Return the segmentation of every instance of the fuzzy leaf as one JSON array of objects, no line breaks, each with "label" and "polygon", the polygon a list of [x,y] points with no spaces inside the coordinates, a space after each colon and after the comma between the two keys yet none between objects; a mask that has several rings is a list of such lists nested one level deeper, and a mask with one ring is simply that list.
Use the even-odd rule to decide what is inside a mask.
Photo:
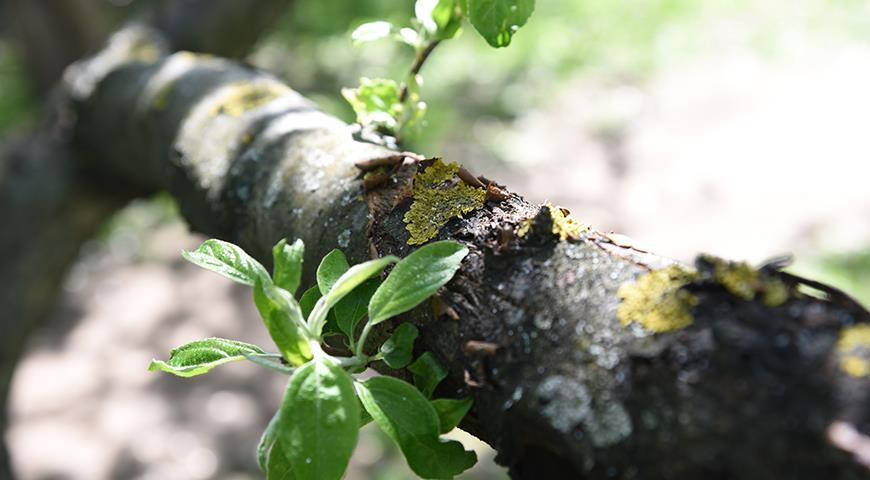
[{"label": "fuzzy leaf", "polygon": [[255,284],[257,278],[270,278],[264,267],[239,247],[231,243],[215,239],[209,239],[192,252],[182,251],[182,256],[187,260],[203,268],[213,271],[239,283],[251,286]]},{"label": "fuzzy leaf", "polygon": [[350,375],[327,358],[318,357],[297,370],[291,378],[281,407],[279,441],[296,477],[303,480],[338,480],[343,474],[356,444],[360,420],[359,406]]},{"label": "fuzzy leaf", "polygon": [[322,259],[316,273],[317,281],[319,289],[322,295],[327,294],[332,288],[335,283],[350,267],[345,255],[341,250],[333,249]]},{"label": "fuzzy leaf", "polygon": [[300,307],[289,292],[271,283],[264,283],[258,280],[255,285],[253,294],[254,302],[266,326],[269,333],[279,350],[291,365],[300,365],[311,359],[311,352]]},{"label": "fuzzy leaf", "polygon": [[162,371],[184,377],[190,377],[202,374],[221,364],[245,359],[245,354],[260,354],[264,353],[260,347],[242,342],[219,338],[209,338],[201,340],[194,341],[171,350],[169,361],[152,360],[149,366],[150,371]]},{"label": "fuzzy leaf", "polygon": [[[317,301],[309,319],[309,323],[313,325],[324,320],[328,311],[332,308],[347,295],[361,284],[373,276],[379,273],[390,264],[398,261],[398,258],[392,255],[355,265],[348,270],[338,279],[327,293]],[[320,332],[313,332],[317,334]]]},{"label": "fuzzy leaf", "polygon": [[468,253],[468,249],[460,243],[452,241],[439,241],[421,247],[400,261],[374,294],[369,305],[369,321],[374,325],[413,308],[433,294],[451,279],[460,266],[463,259]]},{"label": "fuzzy leaf", "polygon": [[415,387],[399,379],[379,375],[357,383],[357,389],[363,405],[378,425],[401,449],[411,469],[418,475],[424,478],[451,478],[473,466],[476,461],[475,452],[466,451],[458,441],[446,441],[439,438],[440,426],[438,416],[433,407]]},{"label": "fuzzy leaf", "polygon": [[292,244],[287,244],[286,240],[282,239],[273,249],[274,269],[274,283],[294,295],[300,283],[304,252],[304,246],[302,241],[298,239]]}]

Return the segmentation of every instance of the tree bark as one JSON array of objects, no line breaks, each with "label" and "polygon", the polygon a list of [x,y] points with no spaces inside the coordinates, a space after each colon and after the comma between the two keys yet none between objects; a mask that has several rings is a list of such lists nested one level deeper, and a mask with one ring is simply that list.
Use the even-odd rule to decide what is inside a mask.
[{"label": "tree bark", "polygon": [[[62,91],[55,92],[46,108],[47,114],[35,131],[19,139],[7,141],[0,151],[0,237],[0,250],[5,254],[0,266],[0,311],[3,315],[0,343],[0,432],[5,432],[8,424],[6,403],[14,369],[30,334],[46,316],[53,305],[64,274],[77,257],[81,245],[94,235],[99,226],[130,199],[153,192],[153,188],[140,188],[131,182],[117,182],[117,176],[94,169],[92,163],[85,160],[69,140],[74,119],[68,98],[92,92],[98,82],[119,63],[127,62],[132,57],[156,61],[174,48],[193,48],[205,52],[214,47],[219,53],[239,55],[252,47],[263,30],[244,31],[252,24],[264,28],[276,19],[289,0],[189,0],[180,8],[155,16],[155,23],[170,22],[179,32],[150,36],[135,28],[130,29],[133,33],[109,45],[94,58],[87,70],[69,68],[69,78]],[[99,17],[89,17],[93,2],[27,2],[14,0],[2,6],[13,9],[25,51],[30,53],[32,79],[43,89],[58,80],[64,67],[96,45],[95,40],[101,35],[99,28],[89,29],[87,25],[100,25]],[[11,463],[4,441],[0,437],[0,479],[13,479]],[[57,32],[73,32],[63,38],[66,44],[54,51],[60,39],[44,28],[46,21],[65,23],[57,28]],[[198,17],[192,13],[210,5],[216,8],[200,16],[208,19],[211,30],[195,27]],[[182,36],[185,21],[198,33],[197,43]],[[230,3],[251,9],[244,16],[224,6]],[[45,47],[52,51],[43,56]]]},{"label": "tree bark", "polygon": [[[565,223],[558,209],[533,206],[514,193],[490,197],[484,207],[445,224],[435,237],[462,240],[471,251],[458,275],[440,293],[435,308],[426,304],[405,317],[422,329],[417,351],[432,351],[451,373],[437,395],[472,395],[476,405],[462,426],[494,446],[514,478],[726,479],[735,478],[867,478],[868,471],[857,459],[867,442],[870,376],[843,367],[842,338],[850,327],[870,321],[866,312],[842,293],[768,268],[758,270],[705,257],[698,260],[697,270],[665,295],[655,288],[670,261],[633,248],[626,240]],[[79,64],[72,75],[78,119],[74,139],[94,168],[140,189],[168,189],[179,202],[183,216],[195,230],[237,243],[268,264],[271,246],[282,237],[304,239],[306,275],[309,284],[320,256],[339,246],[357,263],[376,253],[404,255],[412,250],[404,218],[412,202],[414,175],[429,164],[405,162],[395,168],[385,184],[367,191],[355,163],[396,154],[379,146],[354,141],[347,126],[317,110],[314,105],[270,75],[222,59],[184,54],[149,59],[139,55],[158,35],[127,30],[113,39],[130,56],[115,58],[109,68],[100,58]],[[664,321],[686,320],[682,326],[658,333],[620,317],[632,293],[642,295],[648,286],[655,294],[641,306],[663,314]],[[870,358],[870,345],[848,353],[864,363]],[[74,83],[92,71],[101,72],[98,82]],[[802,294],[808,283],[821,295]],[[842,435],[842,428],[854,428],[852,437]],[[689,306],[669,310],[675,300]]]}]

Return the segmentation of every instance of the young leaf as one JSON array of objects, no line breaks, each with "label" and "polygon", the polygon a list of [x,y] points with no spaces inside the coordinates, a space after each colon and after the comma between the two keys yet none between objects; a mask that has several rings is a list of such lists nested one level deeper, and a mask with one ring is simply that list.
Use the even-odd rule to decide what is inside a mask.
[{"label": "young leaf", "polygon": [[404,368],[410,361],[412,357],[414,342],[418,335],[418,330],[412,323],[402,323],[388,340],[381,345],[380,350],[384,360],[390,367],[397,369]]},{"label": "young leaf", "polygon": [[294,295],[300,282],[304,252],[304,246],[302,241],[299,239],[289,246],[284,238],[273,248],[274,270],[274,283]]},{"label": "young leaf", "polygon": [[253,294],[254,302],[265,324],[270,335],[285,359],[293,365],[300,365],[311,359],[311,353],[308,336],[300,308],[294,298],[285,290],[270,283],[264,283],[258,279],[255,285]]},{"label": "young leaf", "polygon": [[264,353],[261,348],[251,344],[219,338],[209,338],[192,342],[171,350],[169,361],[152,360],[149,366],[150,371],[162,371],[184,377],[190,377],[202,374],[221,364],[245,359],[245,354],[260,354]]},{"label": "young leaf", "polygon": [[260,438],[257,448],[257,453],[258,463],[262,471],[266,472],[267,470],[269,451],[271,450],[277,439],[277,429],[280,415],[280,411],[276,411]]},{"label": "young leaf", "polygon": [[395,30],[391,23],[384,21],[376,21],[362,24],[353,31],[351,35],[353,42],[357,44],[378,40],[387,37]]},{"label": "young leaf", "polygon": [[468,253],[468,249],[461,244],[453,241],[440,241],[423,246],[400,261],[374,294],[369,305],[369,321],[374,325],[394,316],[408,311],[432,295],[452,278],[464,258]]},{"label": "young leaf", "polygon": [[535,0],[467,0],[467,14],[470,22],[485,40],[493,47],[505,47],[509,45],[513,36],[519,28],[523,26],[531,15],[535,7]]},{"label": "young leaf", "polygon": [[[386,266],[399,260],[397,257],[390,255],[380,258],[355,265],[345,272],[334,284],[327,294],[318,300],[309,318],[309,323],[318,322],[314,324],[315,329],[319,329],[320,325],[326,317],[327,312],[354,289],[371,277],[381,272]],[[319,334],[319,331],[314,331],[315,335]]]},{"label": "young leaf", "polygon": [[416,385],[427,398],[431,396],[437,386],[447,375],[447,371],[440,363],[431,352],[424,352],[416,361],[407,367],[412,374]]},{"label": "young leaf", "polygon": [[446,433],[458,426],[458,425],[470,409],[474,400],[470,397],[460,399],[450,399],[446,398],[440,399],[435,399],[431,401],[432,404],[439,417],[440,433]]},{"label": "young leaf", "polygon": [[257,278],[269,279],[269,275],[263,266],[239,247],[231,243],[215,239],[210,239],[202,243],[194,252],[182,251],[182,256],[187,260],[203,268],[213,271],[239,283],[251,286],[255,284]]},{"label": "young leaf", "polygon": [[406,382],[392,377],[378,376],[357,383],[358,396],[366,409],[378,425],[401,449],[411,469],[418,475],[424,478],[451,478],[474,465],[476,458],[475,452],[465,451],[461,443],[454,441],[444,441],[439,438],[440,425],[437,414],[432,406],[418,390]]},{"label": "young leaf", "polygon": [[342,88],[342,94],[352,107],[357,115],[357,122],[365,126],[371,126],[377,128],[384,128],[390,131],[394,131],[398,127],[397,120],[402,110],[402,104],[399,100],[399,86],[394,80],[386,79],[371,79],[364,77],[360,79],[360,85],[357,89]]},{"label": "young leaf", "polygon": [[326,295],[332,288],[335,283],[350,267],[344,253],[337,249],[333,249],[322,259],[320,264],[317,269],[316,276],[319,289],[322,295]]},{"label": "young leaf", "polygon": [[353,290],[337,303],[333,309],[336,319],[337,328],[346,335],[348,339],[353,339],[357,323],[366,315],[368,303],[381,283],[378,278],[369,278]]},{"label": "young leaf", "polygon": [[439,40],[446,40],[452,38],[456,33],[461,25],[461,12],[457,0],[417,0],[415,7],[415,14],[418,20],[430,35]]},{"label": "young leaf", "polygon": [[318,356],[312,361],[299,368],[291,378],[280,411],[279,441],[296,477],[303,480],[328,480],[341,478],[356,444],[360,418],[359,408],[350,375],[326,357]]},{"label": "young leaf", "polygon": [[280,443],[276,441],[269,452],[267,470],[267,480],[295,480],[289,459],[285,453],[283,448]]}]

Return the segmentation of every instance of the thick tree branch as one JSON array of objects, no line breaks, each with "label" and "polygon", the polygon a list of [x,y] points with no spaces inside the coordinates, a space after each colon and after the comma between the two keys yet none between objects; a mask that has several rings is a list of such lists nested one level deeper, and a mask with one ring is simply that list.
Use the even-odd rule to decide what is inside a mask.
[{"label": "thick tree branch", "polygon": [[[254,0],[233,2],[184,1],[187,8],[159,17],[183,32],[185,24],[199,36],[199,44],[186,43],[181,34],[170,34],[169,39],[134,28],[103,50],[86,70],[71,68],[67,73],[66,92],[60,92],[46,108],[50,113],[41,123],[40,129],[28,137],[8,142],[0,152],[0,208],[0,249],[5,255],[0,267],[0,310],[3,314],[0,342],[0,432],[6,432],[6,402],[14,368],[29,335],[47,314],[54,302],[63,274],[76,258],[81,244],[92,236],[101,223],[131,198],[151,191],[94,170],[81,160],[68,141],[71,115],[66,97],[89,95],[104,76],[118,65],[134,58],[154,61],[165,55],[167,48],[196,48],[200,51],[239,55],[250,49],[261,32],[252,26],[264,27],[275,19],[289,0]],[[74,1],[66,2],[14,1],[2,5],[15,13],[15,23],[37,82],[44,90],[56,81],[64,67],[96,45],[101,33],[99,28],[84,28],[99,22],[99,16],[89,16],[92,2]],[[12,479],[13,475],[7,450],[0,440],[0,478]],[[209,19],[207,27],[196,26],[197,17],[189,8],[205,8],[205,4],[216,6],[201,17]],[[245,14],[220,6],[229,3],[256,9]],[[63,28],[46,28],[46,21],[61,21]]]},{"label": "thick tree branch", "polygon": [[[867,403],[870,378],[862,368],[844,368],[843,334],[854,324],[867,325],[867,312],[835,295],[823,300],[799,292],[801,280],[706,258],[699,259],[697,273],[672,266],[670,261],[633,249],[625,240],[566,224],[559,209],[534,207],[513,193],[442,227],[437,238],[458,238],[472,249],[459,275],[442,291],[435,308],[421,307],[408,316],[423,332],[418,348],[431,351],[450,369],[450,381],[439,390],[440,395],[474,395],[476,407],[464,426],[499,449],[499,458],[516,478],[795,478],[866,478],[867,469],[828,439],[857,453],[870,428]],[[178,54],[148,62],[132,54],[130,62],[117,62],[94,88],[79,90],[77,141],[97,168],[146,188],[167,188],[179,200],[184,216],[194,229],[239,243],[261,259],[268,259],[271,245],[283,236],[305,240],[307,277],[310,283],[317,260],[331,248],[342,247],[355,262],[374,252],[404,254],[411,250],[403,218],[411,204],[412,177],[422,165],[403,163],[383,187],[366,193],[355,162],[395,154],[379,147],[353,141],[346,127],[267,74],[220,59]],[[870,347],[848,350],[854,361],[866,367]],[[101,68],[99,61],[79,65],[78,75]],[[853,429],[849,442],[841,427]],[[642,323],[648,309],[651,323]]]}]

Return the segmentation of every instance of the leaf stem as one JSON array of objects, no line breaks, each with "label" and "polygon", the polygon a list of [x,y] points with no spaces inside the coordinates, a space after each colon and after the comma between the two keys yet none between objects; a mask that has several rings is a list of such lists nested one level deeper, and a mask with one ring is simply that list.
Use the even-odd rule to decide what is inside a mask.
[{"label": "leaf stem", "polygon": [[[441,40],[433,40],[417,53],[415,60],[409,72],[408,77],[413,77],[419,73],[423,65],[436,47],[440,44]],[[408,95],[408,82],[406,81],[401,84],[398,99],[400,103],[404,103]]]}]

